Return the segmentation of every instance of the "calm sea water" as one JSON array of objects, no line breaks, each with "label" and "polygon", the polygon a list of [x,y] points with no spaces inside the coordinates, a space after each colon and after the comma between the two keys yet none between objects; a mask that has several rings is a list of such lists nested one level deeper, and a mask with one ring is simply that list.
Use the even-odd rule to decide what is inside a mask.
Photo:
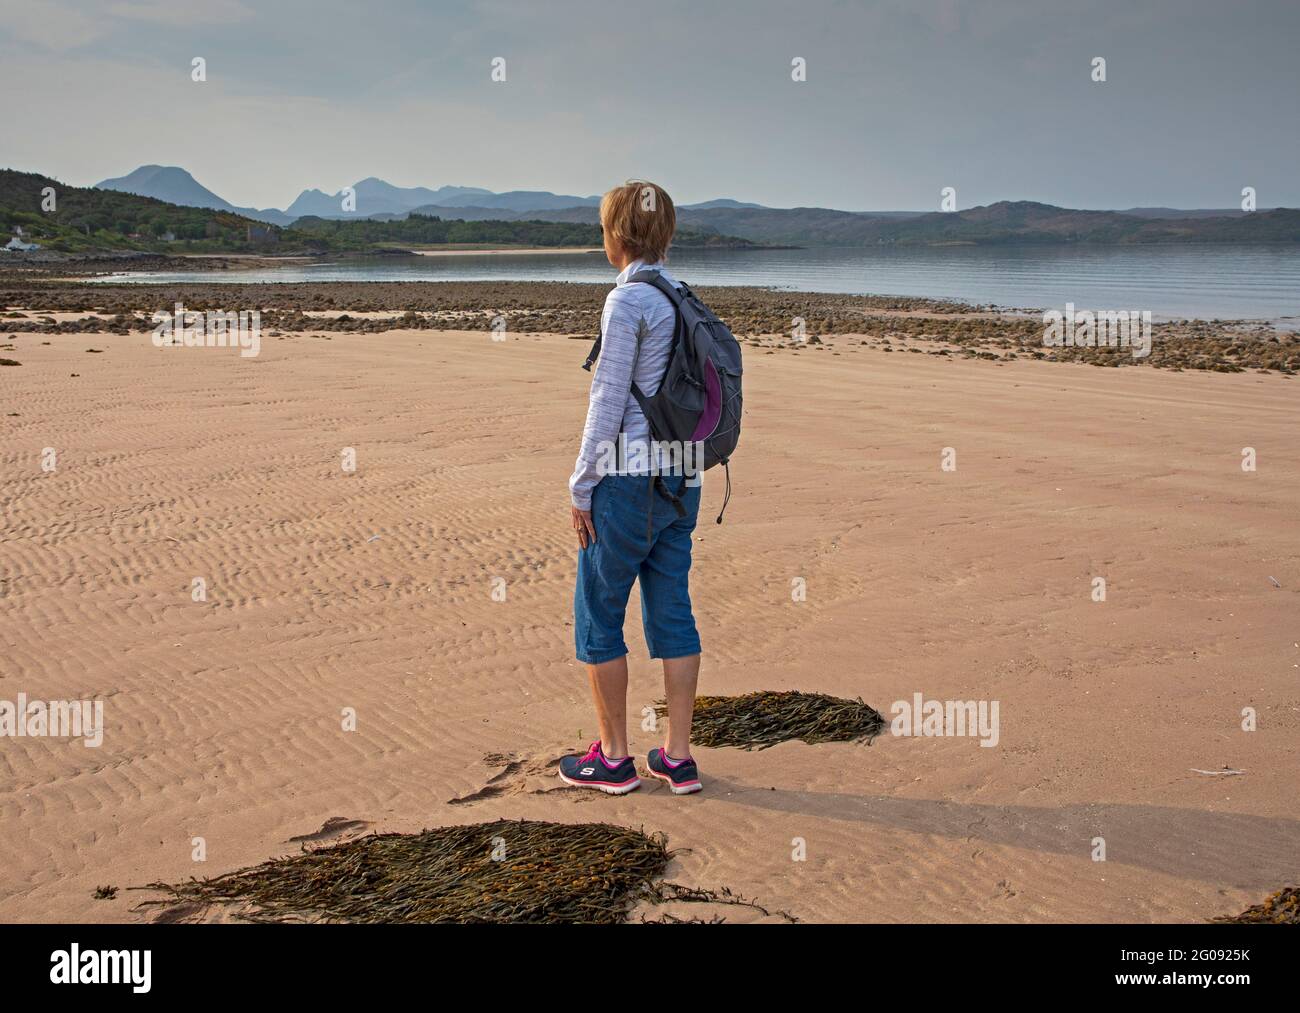
[{"label": "calm sea water", "polygon": [[[1067,300],[1080,309],[1150,310],[1156,318],[1265,319],[1300,328],[1300,246],[1206,246],[1087,247],[1071,246],[961,247],[897,249],[846,249],[676,251],[670,258],[670,270],[693,285],[757,285],[800,291],[921,296],[1019,308],[1063,308]],[[613,273],[602,254],[506,254],[365,259],[334,263],[293,264],[269,269],[120,275],[100,280],[148,282],[240,282],[484,280],[611,282]]]}]

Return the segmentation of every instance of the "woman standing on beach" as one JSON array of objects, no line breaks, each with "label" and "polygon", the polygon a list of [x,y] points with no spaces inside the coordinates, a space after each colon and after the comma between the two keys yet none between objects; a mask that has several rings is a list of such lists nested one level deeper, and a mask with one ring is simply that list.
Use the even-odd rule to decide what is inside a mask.
[{"label": "woman standing on beach", "polygon": [[623,795],[641,784],[628,743],[626,712],[628,673],[623,623],[632,583],[639,578],[645,638],[651,658],[662,658],[669,722],[665,746],[648,751],[647,772],[667,782],[674,794],[689,794],[702,788],[690,750],[690,734],[701,649],[688,591],[692,541],[700,500],[699,476],[661,465],[648,423],[631,389],[634,383],[647,398],[655,394],[669,362],[677,315],[670,299],[651,284],[629,280],[640,271],[659,271],[672,286],[681,287],[662,267],[677,223],[669,195],[657,185],[633,180],[604,194],[599,211],[607,259],[620,272],[602,310],[600,357],[594,373],[580,452],[570,482],[572,522],[580,548],[575,595],[576,657],[587,665],[600,735],[585,755],[565,756],[558,774],[566,783]]}]

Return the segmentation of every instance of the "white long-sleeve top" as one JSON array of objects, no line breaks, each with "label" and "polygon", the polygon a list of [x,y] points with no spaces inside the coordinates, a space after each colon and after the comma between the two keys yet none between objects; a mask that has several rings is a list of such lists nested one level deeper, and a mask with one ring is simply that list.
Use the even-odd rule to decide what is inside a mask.
[{"label": "white long-sleeve top", "polygon": [[[634,381],[647,397],[655,395],[667,367],[675,325],[675,308],[666,296],[650,285],[626,280],[640,270],[658,269],[673,286],[682,287],[659,263],[648,264],[636,259],[620,273],[605,302],[601,323],[602,345],[599,359],[594,368],[589,404],[579,455],[569,483],[572,505],[583,510],[590,510],[592,490],[606,473],[649,474],[658,463],[658,455],[651,441],[649,425],[630,389]],[[609,448],[616,445],[620,431],[626,435],[627,467],[614,471],[609,466],[611,456]]]}]

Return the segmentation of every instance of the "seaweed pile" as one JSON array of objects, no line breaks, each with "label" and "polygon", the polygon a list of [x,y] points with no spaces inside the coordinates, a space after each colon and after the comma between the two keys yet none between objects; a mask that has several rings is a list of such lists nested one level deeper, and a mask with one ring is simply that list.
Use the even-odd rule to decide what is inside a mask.
[{"label": "seaweed pile", "polygon": [[[705,746],[735,746],[744,749],[764,749],[782,742],[798,739],[810,744],[835,741],[871,741],[885,729],[886,722],[880,713],[859,699],[850,700],[817,693],[762,691],[735,697],[719,696],[697,696],[692,729],[692,741]],[[660,717],[666,716],[666,706],[661,702],[655,707]]]},{"label": "seaweed pile", "polygon": [[1243,912],[1234,916],[1221,916],[1210,920],[1215,922],[1243,924],[1300,924],[1300,889],[1293,887],[1286,887],[1269,896],[1263,903],[1249,907]]},{"label": "seaweed pile", "polygon": [[359,923],[558,923],[612,924],[624,921],[637,900],[668,899],[657,882],[671,859],[664,837],[608,824],[560,824],[547,822],[499,820],[491,823],[437,828],[414,834],[378,834],[277,859],[221,876],[174,885],[154,883],[144,889],[164,892],[168,899],[146,901],[141,907],[183,904],[238,906],[240,919],[250,921],[327,921]]}]

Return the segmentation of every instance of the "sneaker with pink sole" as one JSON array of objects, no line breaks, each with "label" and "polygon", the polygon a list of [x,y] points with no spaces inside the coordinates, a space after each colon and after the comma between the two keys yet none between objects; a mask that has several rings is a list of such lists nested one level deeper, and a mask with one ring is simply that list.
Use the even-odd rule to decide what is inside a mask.
[{"label": "sneaker with pink sole", "polygon": [[632,756],[613,761],[602,754],[601,741],[593,742],[585,755],[569,755],[561,758],[557,774],[563,782],[573,786],[594,788],[613,795],[621,795],[635,790],[641,784]]},{"label": "sneaker with pink sole", "polygon": [[649,774],[668,783],[673,794],[677,795],[694,793],[702,790],[698,769],[693,758],[673,759],[662,748],[650,749],[647,758],[647,766]]}]

